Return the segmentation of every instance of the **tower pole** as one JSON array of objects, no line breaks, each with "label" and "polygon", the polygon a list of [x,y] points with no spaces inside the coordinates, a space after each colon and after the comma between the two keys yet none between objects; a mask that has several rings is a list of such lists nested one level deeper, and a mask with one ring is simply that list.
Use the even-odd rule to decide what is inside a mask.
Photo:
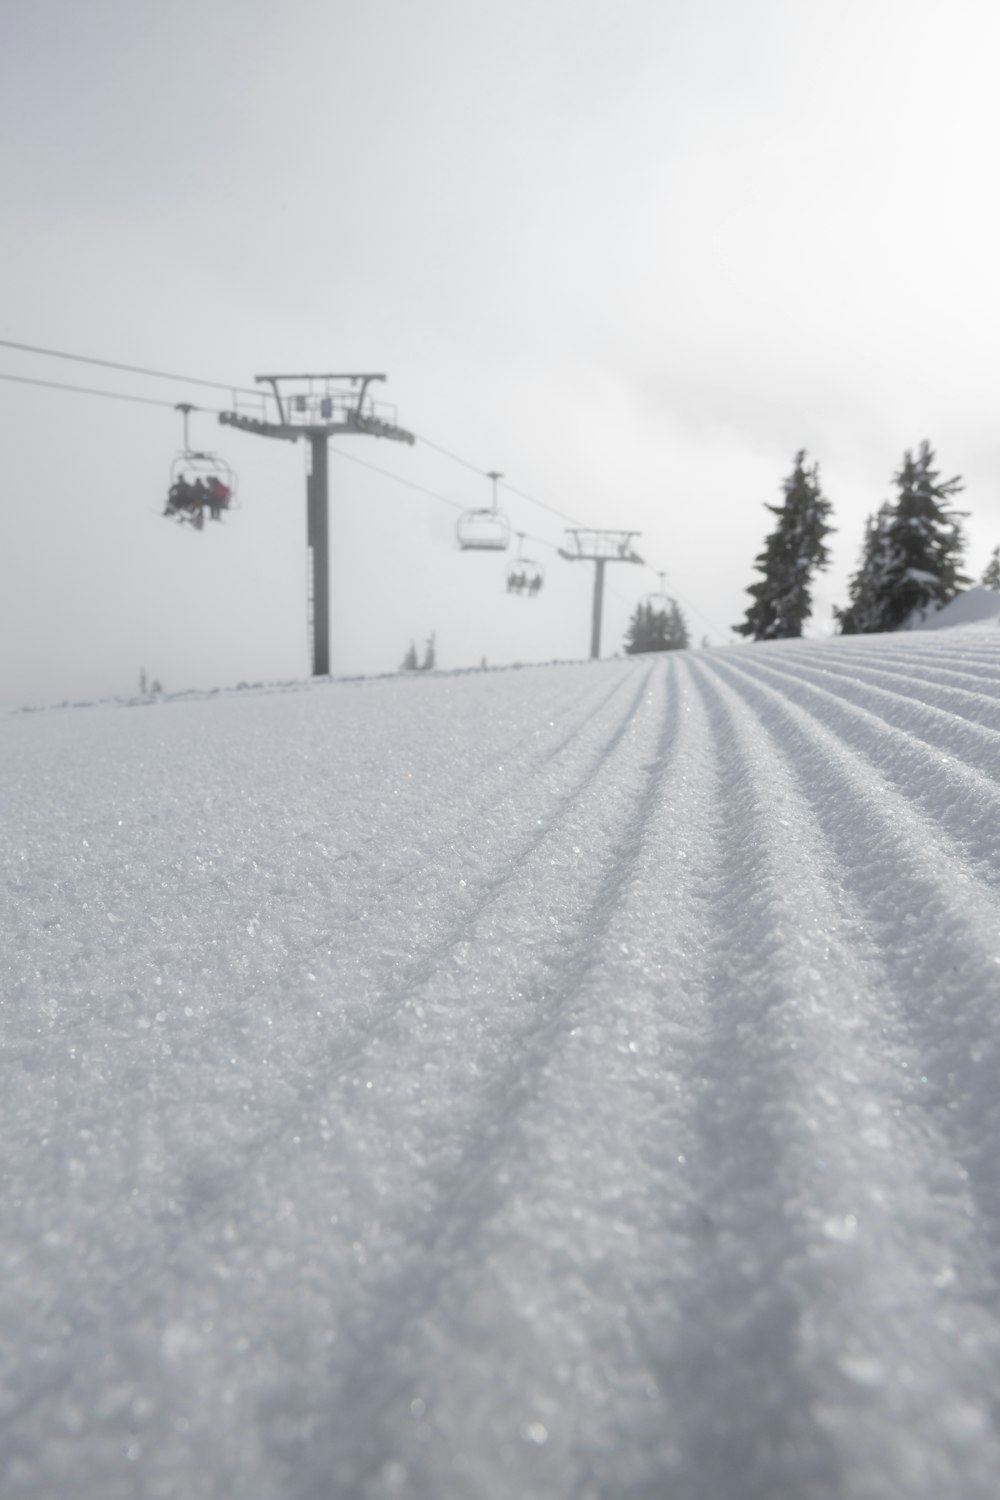
[{"label": "tower pole", "polygon": [[569,561],[592,560],[595,564],[590,658],[599,660],[600,652],[605,570],[607,562],[621,562],[640,565],[644,561],[632,548],[632,539],[641,534],[636,531],[622,530],[567,528],[567,535],[571,540],[571,546],[557,548],[559,555]]},{"label": "tower pole", "polygon": [[328,471],[328,434],[325,430],[309,429],[311,455],[310,473],[307,483],[307,543],[311,551],[313,616],[312,627],[312,672],[314,676],[327,676],[330,671]]},{"label": "tower pole", "polygon": [[595,570],[592,617],[591,650],[590,654],[592,660],[599,659],[602,619],[605,566],[607,559],[603,557],[595,558]]},{"label": "tower pole", "polygon": [[252,417],[236,410],[220,412],[218,422],[255,435],[294,442],[305,436],[310,443],[310,462],[307,483],[307,548],[310,555],[312,604],[312,675],[329,676],[330,664],[328,472],[328,441],[337,434],[360,434],[414,444],[414,436],[380,413],[367,394],[370,384],[385,380],[383,373],[329,374],[257,375],[256,383],[270,386],[278,422],[261,417]]}]

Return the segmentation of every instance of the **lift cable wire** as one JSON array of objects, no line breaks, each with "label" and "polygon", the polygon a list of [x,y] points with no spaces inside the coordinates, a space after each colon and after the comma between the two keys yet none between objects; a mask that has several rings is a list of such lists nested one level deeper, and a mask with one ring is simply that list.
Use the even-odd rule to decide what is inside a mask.
[{"label": "lift cable wire", "polygon": [[331,451],[334,457],[361,466],[393,481],[402,486],[439,501],[460,512],[466,509],[465,505],[417,483],[406,479],[381,467],[335,447]]},{"label": "lift cable wire", "polygon": [[[4,339],[0,339],[0,346],[23,352],[115,369],[152,378],[166,379],[260,397],[262,391],[219,382],[154,370],[145,367],[57,350]],[[523,499],[576,526],[583,524],[579,519],[500,479],[499,483],[502,488]],[[488,472],[443,446],[419,434],[414,434],[421,443],[481,477],[489,477]],[[52,388],[84,390],[36,380],[35,384],[51,384]],[[32,383],[25,377],[19,378],[25,383]],[[9,376],[5,378],[15,380],[20,377]],[[136,397],[122,399],[142,400]]]},{"label": "lift cable wire", "polygon": [[[706,624],[725,638],[728,633],[676,590],[674,590],[669,597],[673,598],[686,609],[698,616]],[[607,591],[613,594],[622,603],[631,608],[632,604],[621,595],[613,585],[607,585]]]},{"label": "lift cable wire", "polygon": [[507,490],[512,494],[537,506],[562,519],[567,520],[581,528],[583,523],[579,519],[546,503],[510,484],[502,480],[500,480],[501,487]]},{"label": "lift cable wire", "polygon": [[[0,373],[0,379],[7,382],[96,396],[174,410],[176,404],[162,399],[44,380],[32,377]],[[404,478],[356,456],[335,448],[335,456],[369,469],[401,485],[447,505],[461,513],[466,509],[465,505],[426,487]],[[524,533],[528,539],[557,550],[555,545],[541,538]],[[210,407],[194,407],[193,410],[218,415],[222,409]]]},{"label": "lift cable wire", "polygon": [[489,477],[488,471],[482,470],[477,466],[440,445],[418,434],[414,434],[418,441],[423,445],[439,453],[482,477]]},{"label": "lift cable wire", "polygon": [[[498,482],[499,487],[520,498],[527,501],[580,528],[584,525],[579,519],[543,501],[500,478]],[[431,448],[483,477],[489,477],[487,472],[418,433],[414,434],[420,443]],[[688,601],[675,590],[673,596],[690,611],[697,615],[714,630],[725,636],[727,633],[695,606]],[[624,604],[630,603],[610,584],[607,590]],[[551,543],[525,533],[528,539],[550,547]],[[645,564],[651,572],[659,572],[649,564]]]},{"label": "lift cable wire", "polygon": [[0,347],[81,363],[99,366],[154,378],[171,380],[191,385],[200,385],[242,394],[252,395],[260,399],[262,394],[260,388],[245,388],[213,380],[209,380],[150,369],[129,364],[40,347],[8,340],[0,339]]},{"label": "lift cable wire", "polygon": [[[0,373],[0,380],[8,382],[96,396],[130,402],[155,406],[172,410],[176,409],[175,403],[166,400],[119,392],[108,391],[4,373]],[[192,410],[215,412],[214,408],[193,407]]]},{"label": "lift cable wire", "polygon": [[[544,502],[511,484],[499,475],[497,482],[499,487],[561,518],[581,527],[583,523],[577,518]],[[474,464],[418,433],[414,433],[415,437],[423,445],[430,448],[482,477],[490,477],[489,472],[482,470]]]},{"label": "lift cable wire", "polygon": [[[146,368],[130,364],[41,347],[0,338],[0,347],[55,358],[107,368],[152,378],[162,379],[260,397],[260,388],[251,388]],[[0,373],[0,380],[8,382],[173,409],[177,404],[165,400],[4,373]],[[455,501],[338,450],[334,452],[462,512],[465,507]],[[583,525],[579,519],[500,479],[500,487],[552,514],[577,526]],[[488,472],[426,437],[416,434],[419,442],[482,477],[489,477]],[[720,627],[678,593],[677,598],[715,630]],[[524,532],[525,538],[558,552],[552,542]],[[191,409],[220,415],[221,408],[195,407]],[[626,602],[612,587],[611,592]]]},{"label": "lift cable wire", "polygon": [[[464,503],[456,501],[433,490],[409,480],[381,467],[347,452],[343,449],[335,448],[331,450],[334,457],[359,465],[393,481],[402,486],[427,496],[461,512],[465,512],[468,508]],[[527,532],[521,533],[525,539],[546,547],[554,552],[558,552],[557,545],[546,539]]]},{"label": "lift cable wire", "polygon": [[[250,389],[224,383],[149,369],[145,367],[36,346],[0,338],[0,347],[61,359],[119,370],[148,377],[166,379],[261,397],[260,388]],[[500,479],[500,486],[511,493],[577,526],[584,524],[578,519]],[[481,477],[489,477],[489,473],[445,447],[419,434],[414,434],[422,444]],[[55,389],[84,389],[48,383]],[[25,377],[20,377],[25,383],[32,383]],[[137,396],[123,399],[141,400]],[[20,378],[9,376],[10,381]],[[47,384],[37,380],[35,384]]]}]

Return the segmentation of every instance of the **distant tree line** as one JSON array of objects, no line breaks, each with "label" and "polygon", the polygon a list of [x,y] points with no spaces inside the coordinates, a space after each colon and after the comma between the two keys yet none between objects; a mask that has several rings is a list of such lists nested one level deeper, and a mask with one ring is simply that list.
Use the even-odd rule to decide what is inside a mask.
[{"label": "distant tree line", "polygon": [[[915,455],[908,449],[893,479],[896,494],[868,518],[858,566],[849,583],[847,605],[833,609],[841,634],[864,634],[897,630],[915,615],[942,607],[972,581],[961,571],[965,544],[961,521],[967,513],[955,510],[950,501],[964,488],[959,475],[943,481],[936,467],[934,449],[924,440]],[[762,577],[747,589],[753,601],[735,631],[756,641],[799,637],[811,611],[813,574],[830,563],[825,538],[832,533],[830,501],[822,494],[817,463],[808,464],[804,449],[796,455],[792,473],[783,483],[783,504],[767,507],[778,518],[754,564]],[[982,578],[983,586],[1000,591],[1000,550],[997,546]]]},{"label": "distant tree line", "polygon": [[651,600],[640,602],[629,624],[625,639],[625,654],[636,654],[686,648],[689,644],[689,632],[682,612],[675,599],[668,599],[661,608]]},{"label": "distant tree line", "polygon": [[[964,489],[960,475],[942,481],[930,442],[922,441],[915,455],[907,449],[893,479],[895,494],[868,517],[858,565],[848,584],[848,604],[833,608],[841,635],[895,631],[916,615],[945,605],[972,581],[961,571],[965,546],[962,521],[968,513],[956,510],[950,501]],[[782,503],[765,506],[777,519],[754,563],[761,578],[746,589],[753,600],[735,631],[756,641],[798,638],[812,612],[812,583],[815,572],[829,567],[832,503],[822,492],[818,465],[801,449],[794,457],[792,473],[782,482]],[[639,602],[627,628],[623,649],[629,655],[688,648],[690,641],[688,626],[677,601],[661,594]],[[412,640],[401,664],[401,671],[428,671],[437,665],[434,632],[426,640],[422,657]],[[1000,593],[1000,545],[995,547],[980,583]]]},{"label": "distant tree line", "polygon": [[401,671],[432,670],[436,664],[436,638],[434,632],[426,639],[423,657],[419,658],[415,642],[411,641],[400,667]]}]

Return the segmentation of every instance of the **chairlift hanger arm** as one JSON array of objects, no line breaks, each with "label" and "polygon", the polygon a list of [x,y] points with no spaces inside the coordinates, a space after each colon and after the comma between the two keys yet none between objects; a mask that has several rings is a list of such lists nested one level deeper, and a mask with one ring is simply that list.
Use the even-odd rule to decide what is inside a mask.
[{"label": "chairlift hanger arm", "polygon": [[197,408],[191,403],[186,402],[176,403],[174,409],[182,414],[183,430],[183,444],[186,451],[190,449],[189,435],[188,426],[190,413]]},{"label": "chairlift hanger arm", "polygon": [[278,385],[278,379],[283,377],[265,376],[256,376],[255,381],[259,383],[267,383],[271,385],[278,411],[279,417],[279,421],[282,426],[286,425],[287,420],[281,396]]}]

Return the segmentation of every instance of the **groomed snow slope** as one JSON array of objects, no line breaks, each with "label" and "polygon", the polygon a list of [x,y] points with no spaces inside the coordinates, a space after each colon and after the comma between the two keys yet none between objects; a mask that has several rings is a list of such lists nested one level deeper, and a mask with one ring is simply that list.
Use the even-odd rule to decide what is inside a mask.
[{"label": "groomed snow slope", "polygon": [[439,675],[8,717],[2,732],[4,1027],[0,1085],[0,1490],[7,1499],[484,1500],[995,1500],[1000,1472],[1000,632],[996,628],[765,646],[466,676]]}]

